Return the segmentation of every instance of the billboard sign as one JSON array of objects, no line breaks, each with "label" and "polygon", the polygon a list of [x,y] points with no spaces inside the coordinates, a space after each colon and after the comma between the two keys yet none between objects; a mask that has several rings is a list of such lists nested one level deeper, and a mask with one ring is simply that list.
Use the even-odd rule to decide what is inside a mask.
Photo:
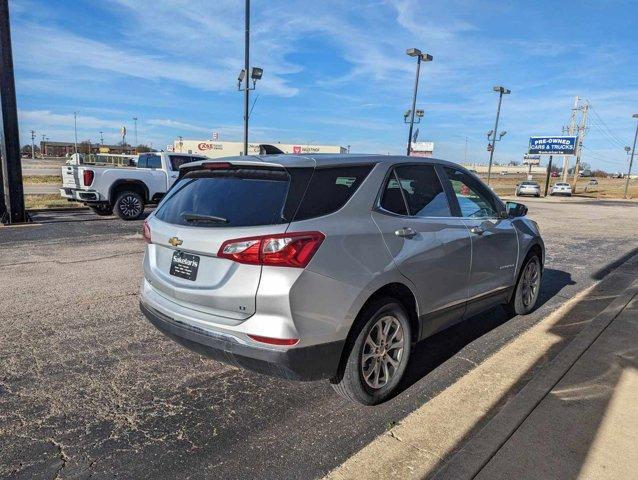
[{"label": "billboard sign", "polygon": [[575,155],[577,143],[577,136],[535,136],[530,138],[528,154],[550,154],[571,155]]}]

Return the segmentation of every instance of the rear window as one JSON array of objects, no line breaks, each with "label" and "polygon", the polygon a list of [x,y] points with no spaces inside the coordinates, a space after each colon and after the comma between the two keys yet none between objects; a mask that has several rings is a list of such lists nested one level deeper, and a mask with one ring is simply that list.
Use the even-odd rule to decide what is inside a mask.
[{"label": "rear window", "polygon": [[200,170],[189,174],[176,184],[158,208],[155,214],[157,218],[168,223],[179,225],[209,227],[234,227],[277,224],[284,222],[283,210],[291,179],[284,170],[250,170],[242,169],[237,171],[209,172]]},{"label": "rear window", "polygon": [[338,210],[348,201],[372,168],[367,166],[336,167],[312,169],[306,168],[268,169],[196,170],[189,173],[175,184],[157,209],[155,215],[159,219],[168,223],[180,225],[214,227],[271,225],[321,216]]}]

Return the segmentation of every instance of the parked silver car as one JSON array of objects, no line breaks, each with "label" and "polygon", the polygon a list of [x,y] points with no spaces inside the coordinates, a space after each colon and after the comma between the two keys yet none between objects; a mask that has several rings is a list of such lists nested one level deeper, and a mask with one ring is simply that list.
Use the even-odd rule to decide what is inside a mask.
[{"label": "parked silver car", "polygon": [[535,222],[525,217],[526,206],[515,203],[506,205],[475,176],[456,164],[440,160],[409,157],[358,155],[270,155],[206,161],[182,165],[179,179],[144,225],[144,236],[148,242],[144,262],[144,280],[141,289],[141,310],[155,326],[184,346],[217,359],[260,372],[292,379],[329,379],[336,391],[348,398],[368,405],[380,403],[395,392],[416,342],[500,303],[516,315],[531,312],[538,298],[544,258],[544,245]]},{"label": "parked silver car", "polygon": [[516,196],[521,196],[528,195],[538,197],[540,197],[541,189],[540,191],[540,186],[537,182],[529,181],[523,181],[517,185],[515,193]]}]

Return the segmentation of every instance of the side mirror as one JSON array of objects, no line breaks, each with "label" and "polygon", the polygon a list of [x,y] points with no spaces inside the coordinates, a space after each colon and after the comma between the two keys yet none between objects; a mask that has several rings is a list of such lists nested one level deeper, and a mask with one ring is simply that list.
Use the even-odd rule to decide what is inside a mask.
[{"label": "side mirror", "polygon": [[523,204],[515,202],[507,202],[506,205],[507,212],[510,217],[522,217],[526,215],[529,209]]}]

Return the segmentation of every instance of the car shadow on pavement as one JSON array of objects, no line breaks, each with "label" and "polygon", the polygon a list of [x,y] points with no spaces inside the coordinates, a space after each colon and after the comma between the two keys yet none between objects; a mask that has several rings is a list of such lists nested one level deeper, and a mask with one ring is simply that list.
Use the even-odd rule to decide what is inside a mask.
[{"label": "car shadow on pavement", "polygon": [[[618,470],[619,465],[609,465],[621,457],[626,463],[619,466],[631,471],[633,456],[627,452],[635,448],[627,428],[623,432],[619,422],[631,425],[632,418],[625,408],[633,399],[631,391],[636,369],[636,347],[632,342],[638,313],[638,297],[634,297],[626,306],[624,313],[618,314],[580,354],[577,359],[534,407],[531,412],[521,411],[521,419],[511,416],[496,424],[491,432],[485,434],[485,439],[514,422],[513,431],[499,434],[501,443],[473,478],[496,480],[515,478],[629,478],[629,476],[591,476],[597,465],[604,470]],[[584,297],[555,319],[548,329],[555,341],[524,373],[520,374],[512,386],[452,448],[451,452],[462,452],[473,438],[544,368],[552,368],[552,360],[587,327],[597,320],[598,316],[634,282],[638,268],[638,257],[634,249],[603,267],[591,277],[598,279],[606,276],[605,281],[594,284]],[[436,478],[467,478],[443,470],[452,457],[441,458],[429,471],[437,472]],[[604,438],[608,445],[616,445],[619,452],[604,452],[604,448],[595,444],[598,438]],[[624,403],[612,402],[619,394],[617,387],[624,381]],[[461,455],[459,464],[465,459]]]},{"label": "car shadow on pavement", "polygon": [[[513,318],[502,307],[496,307],[487,311],[463,321],[418,343],[414,348],[401,385],[397,394],[409,387],[454,356],[472,342]],[[570,273],[560,270],[545,268],[543,274],[537,309],[542,306],[561,291],[565,286],[575,284]],[[483,350],[474,358],[467,358],[468,368],[472,367],[474,363],[479,363],[490,354],[502,346],[500,343],[494,343],[489,352]]]}]

